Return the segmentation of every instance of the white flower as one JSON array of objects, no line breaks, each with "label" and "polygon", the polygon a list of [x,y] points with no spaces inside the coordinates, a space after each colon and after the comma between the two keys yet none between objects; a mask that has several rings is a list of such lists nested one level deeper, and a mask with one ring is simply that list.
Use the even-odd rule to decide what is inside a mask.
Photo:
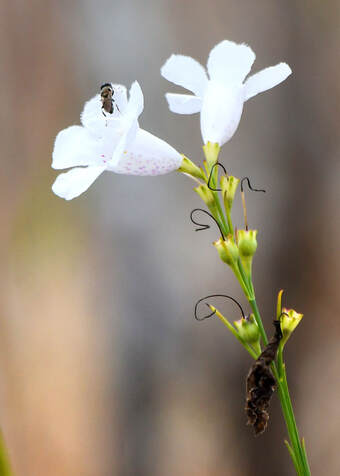
[{"label": "white flower", "polygon": [[58,176],[52,187],[53,192],[59,196],[68,200],[75,198],[88,189],[103,171],[112,171],[120,174],[137,175],[160,175],[170,172],[179,168],[183,157],[166,142],[139,127],[138,118],[143,109],[143,93],[138,83],[134,82],[131,87],[128,101],[125,87],[120,85],[112,85],[114,93],[113,113],[109,114],[102,110],[101,98],[99,94],[86,103],[81,116],[82,126],[72,126],[62,131],[58,134],[54,145],[52,167],[56,169],[75,168]]},{"label": "white flower", "polygon": [[255,59],[255,54],[249,46],[225,40],[213,47],[210,53],[207,64],[208,76],[205,70],[197,61],[190,57],[179,55],[172,55],[161,68],[161,74],[168,80],[193,92],[195,95],[188,95],[167,93],[166,97],[171,111],[180,114],[189,114],[201,112],[201,132],[204,143],[210,142],[217,143],[221,146],[231,138],[237,129],[241,116],[244,102],[258,94],[275,86],[286,79],[291,73],[290,67],[285,63],[281,63],[275,66],[269,67],[257,73],[245,80]]}]

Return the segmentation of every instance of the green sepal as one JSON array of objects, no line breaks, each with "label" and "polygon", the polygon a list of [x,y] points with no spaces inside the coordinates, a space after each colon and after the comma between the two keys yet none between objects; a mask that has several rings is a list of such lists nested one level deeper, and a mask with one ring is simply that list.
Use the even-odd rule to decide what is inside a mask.
[{"label": "green sepal", "polygon": [[188,158],[184,156],[183,155],[183,159],[181,165],[178,170],[180,172],[184,173],[201,180],[206,181],[207,179],[205,174],[202,168],[199,167],[195,164]]},{"label": "green sepal", "polygon": [[217,162],[220,149],[219,143],[215,143],[207,142],[207,144],[203,146],[203,150],[207,161],[208,166],[208,170],[210,171],[213,165]]}]

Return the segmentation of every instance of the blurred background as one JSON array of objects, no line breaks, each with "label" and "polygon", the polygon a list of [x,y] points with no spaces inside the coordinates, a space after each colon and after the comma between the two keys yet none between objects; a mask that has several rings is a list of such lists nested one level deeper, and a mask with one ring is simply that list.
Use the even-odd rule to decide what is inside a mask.
[{"label": "blurred background", "polygon": [[[286,348],[288,375],[299,427],[306,440],[313,474],[340,475],[338,450],[339,432],[339,244],[340,107],[339,31],[340,9],[339,1],[199,0],[102,1],[2,0],[0,4],[1,197],[0,424],[15,476],[223,476],[292,475],[294,471],[283,443],[286,433],[276,394],[272,401],[268,431],[255,440],[244,415],[245,378],[251,363],[248,356],[217,319],[198,323],[193,318],[193,303],[204,295],[221,292],[235,295],[250,312],[229,270],[221,264],[211,242],[218,237],[215,228],[196,234],[188,216],[200,203],[188,178],[175,173],[154,179],[103,174],[85,194],[69,203],[52,194],[51,185],[58,174],[49,167],[56,132],[78,122],[83,105],[107,81],[129,85],[137,78],[145,94],[145,108],[140,124],[197,162],[203,161],[198,116],[179,116],[169,113],[163,93],[177,88],[160,77],[159,68],[174,51],[192,56],[204,64],[211,47],[225,38],[250,44],[258,56],[252,72],[285,60],[292,67],[293,75],[278,87],[247,102],[237,134],[223,147],[221,159],[229,172],[237,176],[250,176],[255,186],[264,187],[268,193],[248,196],[249,225],[260,230],[254,270],[258,301],[266,326],[270,330],[278,289],[285,288],[285,303],[306,315]],[[231,320],[240,318],[232,304],[219,303]],[[235,224],[243,226],[239,196],[234,213]]]}]

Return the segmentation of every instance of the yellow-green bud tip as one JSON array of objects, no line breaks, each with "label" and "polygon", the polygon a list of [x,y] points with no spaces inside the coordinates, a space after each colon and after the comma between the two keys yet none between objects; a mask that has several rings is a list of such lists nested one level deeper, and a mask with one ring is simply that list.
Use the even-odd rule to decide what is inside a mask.
[{"label": "yellow-green bud tip", "polygon": [[251,257],[255,254],[257,247],[257,230],[237,230],[237,239],[240,255],[242,257],[247,257],[245,258]]},{"label": "yellow-green bud tip", "polygon": [[260,332],[258,326],[256,322],[253,313],[247,318],[242,318],[238,321],[234,321],[235,326],[238,331],[239,335],[243,338],[246,343],[253,345],[258,343],[260,339]]},{"label": "yellow-green bud tip", "polygon": [[238,258],[239,254],[238,248],[233,239],[231,234],[224,240],[221,238],[213,243],[214,246],[217,250],[222,261],[229,265],[229,266],[233,266],[236,262]]},{"label": "yellow-green bud tip", "polygon": [[217,161],[220,149],[219,143],[215,143],[207,142],[207,144],[203,146],[203,150],[208,164],[209,170]]},{"label": "yellow-green bud tip", "polygon": [[299,313],[292,309],[286,310],[288,309],[283,308],[282,313],[280,318],[281,322],[281,328],[283,336],[281,341],[283,346],[285,344],[292,333],[300,322],[303,316],[303,314]]},{"label": "yellow-green bud tip", "polygon": [[206,184],[203,184],[193,189],[195,190],[195,191],[200,197],[208,207],[213,216],[217,216],[218,215],[218,211],[216,205],[213,194]]},{"label": "yellow-green bud tip", "polygon": [[206,178],[204,173],[202,169],[200,168],[195,164],[188,158],[186,156],[182,155],[183,159],[181,165],[178,170],[179,171],[183,173],[185,173],[193,177],[206,181]]},{"label": "yellow-green bud tip", "polygon": [[253,255],[255,254],[257,247],[257,239],[256,241],[257,230],[237,230],[237,240],[240,258],[245,272],[248,277],[252,276],[251,275]]},{"label": "yellow-green bud tip", "polygon": [[222,194],[226,210],[232,211],[231,210],[236,191],[240,180],[233,176],[229,175],[227,176],[221,176],[220,182],[221,184]]}]

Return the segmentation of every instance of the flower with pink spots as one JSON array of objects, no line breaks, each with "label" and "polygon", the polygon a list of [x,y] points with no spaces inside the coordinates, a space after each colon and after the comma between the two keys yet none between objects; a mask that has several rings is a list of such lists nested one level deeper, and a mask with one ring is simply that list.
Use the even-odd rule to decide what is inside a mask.
[{"label": "flower with pink spots", "polygon": [[164,141],[139,127],[138,118],[143,110],[144,104],[143,93],[137,81],[131,85],[128,101],[126,89],[123,85],[112,85],[114,101],[112,114],[103,112],[101,98],[99,94],[87,102],[81,115],[82,126],[71,126],[63,130],[57,135],[53,152],[52,169],[64,169],[74,167],[69,171],[58,176],[52,187],[53,193],[67,200],[71,200],[86,191],[95,180],[105,171],[110,171],[120,174],[148,176],[165,174],[179,168],[182,161],[182,155]]}]

